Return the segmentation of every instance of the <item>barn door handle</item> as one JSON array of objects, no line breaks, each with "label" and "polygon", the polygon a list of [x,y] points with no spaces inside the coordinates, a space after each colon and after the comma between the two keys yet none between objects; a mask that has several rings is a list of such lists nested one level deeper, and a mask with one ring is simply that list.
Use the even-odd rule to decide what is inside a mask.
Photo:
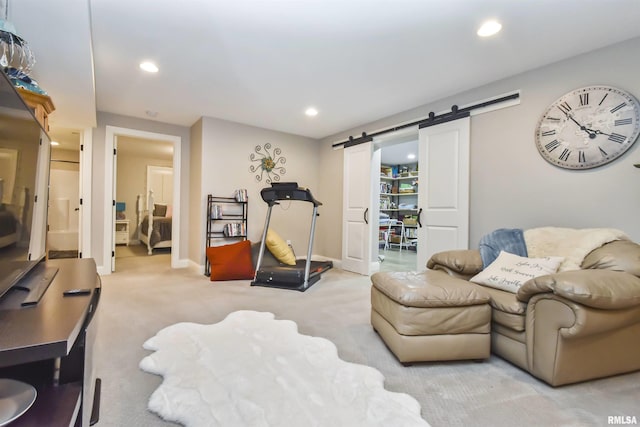
[{"label": "barn door handle", "polygon": [[420,228],[422,228],[421,219],[421,214],[423,209],[421,208],[420,208],[417,215],[417,222]]},{"label": "barn door handle", "polygon": [[364,212],[364,220],[365,224],[369,224],[368,221],[368,212],[369,208],[366,208]]}]

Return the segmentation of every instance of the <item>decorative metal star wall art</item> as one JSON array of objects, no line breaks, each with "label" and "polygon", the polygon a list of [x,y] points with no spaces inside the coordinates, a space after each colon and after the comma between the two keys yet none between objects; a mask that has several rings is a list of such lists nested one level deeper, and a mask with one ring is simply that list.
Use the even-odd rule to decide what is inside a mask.
[{"label": "decorative metal star wall art", "polygon": [[282,150],[279,148],[274,148],[272,154],[270,151],[272,147],[271,143],[267,143],[263,146],[257,145],[255,148],[255,153],[251,153],[249,157],[252,162],[256,162],[258,164],[250,164],[249,171],[256,174],[255,177],[256,181],[260,182],[266,177],[266,183],[269,184],[274,181],[280,181],[282,175],[286,174],[286,170],[283,166],[286,162],[286,158],[281,156]]}]

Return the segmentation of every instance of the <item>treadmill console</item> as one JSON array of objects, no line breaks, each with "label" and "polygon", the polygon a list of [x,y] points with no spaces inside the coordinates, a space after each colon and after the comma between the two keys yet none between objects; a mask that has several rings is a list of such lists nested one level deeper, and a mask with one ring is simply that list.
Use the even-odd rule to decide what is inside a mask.
[{"label": "treadmill console", "polygon": [[272,188],[279,190],[291,190],[298,189],[299,187],[297,182],[284,182],[280,183],[271,183]]},{"label": "treadmill console", "polygon": [[288,200],[307,201],[313,203],[315,207],[323,204],[316,200],[308,189],[301,187],[300,188],[296,182],[284,182],[282,183],[272,183],[270,187],[265,188],[261,190],[261,196],[265,202],[271,205],[277,204],[278,201],[283,200]]}]

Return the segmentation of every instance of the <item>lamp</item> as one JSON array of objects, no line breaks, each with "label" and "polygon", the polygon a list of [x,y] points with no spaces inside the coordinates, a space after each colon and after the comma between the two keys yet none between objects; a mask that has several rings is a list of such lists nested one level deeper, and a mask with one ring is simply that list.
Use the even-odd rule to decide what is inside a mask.
[{"label": "lamp", "polygon": [[8,21],[9,9],[9,0],[0,0],[0,65],[16,87],[21,87],[27,90],[45,95],[47,95],[29,75],[36,61],[34,56],[27,42],[16,34],[15,26]]},{"label": "lamp", "polygon": [[116,202],[115,208],[116,212],[116,219],[120,220],[121,219],[126,219],[125,213],[126,209],[126,203],[124,202]]}]

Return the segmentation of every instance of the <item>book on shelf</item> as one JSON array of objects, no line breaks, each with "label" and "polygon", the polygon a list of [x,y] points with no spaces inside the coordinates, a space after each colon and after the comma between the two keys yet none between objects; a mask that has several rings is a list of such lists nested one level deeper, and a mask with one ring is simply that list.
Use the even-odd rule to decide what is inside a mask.
[{"label": "book on shelf", "polygon": [[381,197],[379,202],[380,204],[380,208],[383,209],[389,209],[391,202],[389,198],[387,197]]},{"label": "book on shelf", "polygon": [[246,202],[248,199],[247,190],[245,189],[238,189],[237,191],[236,189],[234,196],[237,202]]},{"label": "book on shelf", "polygon": [[391,193],[392,187],[392,186],[390,183],[382,182],[380,184],[380,193]]},{"label": "book on shelf", "polygon": [[211,219],[221,219],[223,216],[223,211],[221,206],[219,205],[212,205],[211,210]]},{"label": "book on shelf", "polygon": [[229,223],[224,225],[223,234],[227,237],[237,237],[246,235],[246,225],[243,223]]}]

